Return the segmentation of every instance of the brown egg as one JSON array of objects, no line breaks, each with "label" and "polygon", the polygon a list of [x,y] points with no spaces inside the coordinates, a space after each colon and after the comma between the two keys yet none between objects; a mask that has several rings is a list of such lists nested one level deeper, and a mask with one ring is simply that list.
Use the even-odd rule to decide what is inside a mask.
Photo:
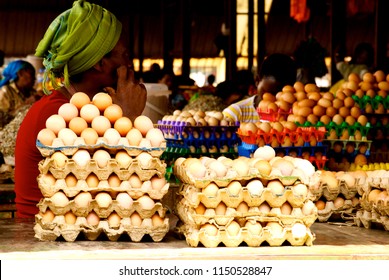
[{"label": "brown egg", "polygon": [[303,91],[297,91],[294,95],[297,101],[299,101],[303,100],[307,98],[306,95],[307,94]]},{"label": "brown egg", "polygon": [[164,223],[164,219],[157,214],[159,213],[155,213],[151,218],[152,219],[152,223],[153,227],[157,227],[163,225]]},{"label": "brown egg", "polygon": [[358,74],[354,73],[350,73],[348,77],[348,81],[354,81],[358,83],[362,80],[361,79]]},{"label": "brown egg", "polygon": [[296,92],[299,91],[304,91],[304,84],[302,82],[296,81],[298,82],[295,82],[293,86]]},{"label": "brown egg", "polygon": [[325,209],[326,203],[324,201],[320,200],[319,200],[315,202],[315,204],[318,210],[322,210]]},{"label": "brown egg", "polygon": [[331,117],[326,115],[322,115],[320,118],[320,121],[326,125],[328,125],[331,121]]},{"label": "brown egg", "polygon": [[112,98],[110,95],[104,92],[100,92],[96,94],[95,94],[92,99],[92,104],[93,104],[102,112],[113,103]]},{"label": "brown egg", "polygon": [[87,123],[91,123],[94,118],[98,116],[100,116],[100,112],[98,108],[95,105],[91,104],[85,104],[80,110],[80,117],[82,117]]},{"label": "brown egg", "polygon": [[47,146],[51,146],[53,141],[56,137],[56,135],[52,130],[47,128],[42,128],[44,129],[40,130],[37,136],[37,140],[39,140],[43,145]]},{"label": "brown egg", "polygon": [[62,105],[61,105],[58,111],[58,115],[62,116],[63,118],[67,123],[74,118],[78,117],[79,112],[78,111],[77,107],[74,104],[70,103],[66,103]]},{"label": "brown egg", "polygon": [[49,209],[47,209],[44,213],[40,213],[42,217],[42,221],[45,223],[50,223],[54,220],[55,216],[55,214]]},{"label": "brown egg", "polygon": [[336,115],[338,111],[334,107],[330,106],[332,107],[328,107],[326,110],[326,115],[332,118]]},{"label": "brown egg", "polygon": [[134,212],[130,217],[131,225],[136,226],[141,226],[142,224],[143,219],[141,217],[137,212]]},{"label": "brown egg", "polygon": [[100,181],[99,180],[96,174],[92,173],[88,175],[86,179],[86,182],[89,188],[93,188],[93,189],[97,188]]},{"label": "brown egg", "polygon": [[327,99],[331,101],[334,100],[335,97],[333,93],[329,92],[325,92],[324,94],[323,92],[323,98]]},{"label": "brown egg", "polygon": [[88,124],[83,118],[79,117],[75,117],[70,120],[68,126],[77,136],[80,136],[83,130],[87,128],[88,126]]},{"label": "brown egg", "polygon": [[361,111],[360,108],[353,106],[355,107],[351,107],[350,110],[350,115],[356,119],[359,119],[357,118],[361,115]]},{"label": "brown egg", "polygon": [[282,92],[288,92],[293,93],[295,92],[295,88],[293,86],[289,85],[285,85],[282,89]]},{"label": "brown egg", "polygon": [[65,223],[68,224],[74,224],[76,223],[76,219],[77,219],[76,215],[70,211],[68,211],[68,212],[64,214]]},{"label": "brown egg", "polygon": [[350,109],[347,107],[342,107],[340,108],[339,109],[339,115],[343,117],[344,118],[345,118],[350,115]]},{"label": "brown egg", "polygon": [[376,82],[379,83],[385,80],[385,76],[386,78],[384,71],[380,70],[376,70],[378,71],[375,71],[373,75],[374,75]]},{"label": "brown egg", "polygon": [[362,78],[363,82],[374,83],[376,82],[375,76],[372,73],[368,72],[364,74]]},{"label": "brown egg", "polygon": [[368,121],[367,117],[365,115],[361,115],[357,118],[357,122],[359,123],[364,127],[365,127]]},{"label": "brown egg", "polygon": [[275,102],[276,100],[276,98],[273,94],[269,93],[264,93],[262,97],[262,99],[266,101]]},{"label": "brown egg", "polygon": [[142,116],[138,116],[134,121],[134,127],[140,131],[143,137],[145,137],[147,133],[150,129],[154,128],[153,121],[152,123],[151,119],[146,116],[140,115]]},{"label": "brown egg", "polygon": [[81,92],[77,92],[73,94],[69,102],[72,104],[74,104],[79,110],[85,105],[90,103],[91,101],[89,97],[86,93]]},{"label": "brown egg", "polygon": [[109,193],[104,192],[100,192],[95,196],[95,200],[99,207],[102,208],[108,208],[112,203],[112,198]]},{"label": "brown egg", "polygon": [[324,108],[327,108],[332,106],[332,101],[328,99],[323,97],[324,98],[319,99],[317,103],[317,105],[319,105]]},{"label": "brown egg", "polygon": [[344,101],[341,99],[335,98],[332,102],[332,107],[335,107],[333,108],[338,109],[344,106]]},{"label": "brown egg", "polygon": [[57,136],[58,134],[58,133],[61,129],[66,128],[66,122],[63,117],[57,114],[53,114],[55,115],[52,115],[48,118],[47,119],[45,124],[47,128],[54,132]]},{"label": "brown egg", "polygon": [[98,135],[96,131],[93,128],[87,127],[81,133],[80,137],[84,139],[85,143],[88,145],[95,145],[97,141],[98,137]]},{"label": "brown egg", "polygon": [[70,173],[71,174],[68,174],[65,178],[65,182],[67,186],[71,188],[76,186],[78,182],[78,180],[75,175],[74,175]]}]

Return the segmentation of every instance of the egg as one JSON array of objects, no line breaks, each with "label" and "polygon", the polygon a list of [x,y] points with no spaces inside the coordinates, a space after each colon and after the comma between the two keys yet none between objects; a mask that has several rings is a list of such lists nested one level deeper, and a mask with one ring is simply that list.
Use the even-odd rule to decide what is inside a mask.
[{"label": "egg", "polygon": [[261,147],[260,147],[256,149],[253,155],[254,158],[261,158],[261,159],[269,161],[275,157],[275,149],[270,146],[266,145]]},{"label": "egg", "polygon": [[132,188],[141,188],[142,184],[142,182],[139,176],[135,173],[133,173],[129,178],[129,182]]},{"label": "egg", "polygon": [[253,235],[259,235],[261,234],[263,229],[261,224],[260,223],[260,222],[253,220],[247,220],[245,224],[245,228]]},{"label": "egg", "polygon": [[164,223],[164,219],[161,217],[156,213],[151,217],[153,227],[157,227],[163,225]]},{"label": "egg", "polygon": [[285,215],[290,215],[292,211],[293,208],[292,207],[288,202],[286,202],[282,204],[280,209],[282,214]]},{"label": "egg", "polygon": [[123,116],[115,121],[114,126],[114,128],[118,131],[121,136],[122,137],[126,137],[127,134],[132,128],[133,127],[132,122],[128,117]]},{"label": "egg", "polygon": [[137,129],[136,128],[132,128],[127,134],[126,137],[128,141],[130,146],[139,146],[140,143],[143,137],[141,132]]},{"label": "egg", "polygon": [[94,145],[97,143],[98,137],[99,137],[97,132],[92,128],[90,127],[86,127],[81,133],[80,137],[84,140],[85,144],[90,145]]},{"label": "egg", "polygon": [[63,118],[67,123],[74,118],[78,117],[79,113],[78,109],[74,104],[70,103],[66,103],[62,105],[61,105],[59,109],[58,110],[58,115],[62,116]]},{"label": "egg", "polygon": [[80,110],[80,117],[82,117],[87,123],[91,123],[94,118],[98,116],[100,116],[100,112],[98,108],[95,105],[91,104],[85,104]]},{"label": "egg", "polygon": [[152,128],[147,131],[145,138],[150,140],[151,146],[154,147],[160,147],[162,143],[165,139],[162,131],[158,128]]},{"label": "egg", "polygon": [[227,207],[225,203],[221,202],[216,206],[215,210],[215,214],[218,215],[225,215],[226,213]]},{"label": "egg", "polygon": [[104,134],[110,127],[111,129],[111,122],[104,116],[99,115],[94,118],[91,123],[91,128],[92,128],[96,131],[99,136],[104,136]]},{"label": "egg", "polygon": [[334,203],[334,207],[337,209],[341,208],[341,206],[342,208],[345,202],[345,199],[339,196],[335,198]]},{"label": "egg", "polygon": [[274,196],[279,196],[283,195],[284,191],[284,187],[280,181],[278,180],[270,180],[267,185],[267,189],[268,189],[272,192]]},{"label": "egg", "polygon": [[110,154],[105,150],[101,149],[94,151],[94,153],[92,159],[95,160],[99,168],[103,168],[107,167],[108,163],[111,158]]},{"label": "egg", "polygon": [[42,221],[45,223],[50,223],[54,220],[55,216],[55,214],[49,209],[47,209],[44,213],[40,213],[42,217]]},{"label": "egg", "polygon": [[58,138],[60,138],[66,147],[67,146],[72,146],[77,138],[77,136],[75,132],[69,128],[62,128],[58,133]]},{"label": "egg", "polygon": [[324,210],[326,205],[326,204],[327,203],[322,200],[318,200],[315,202],[315,206],[317,207],[317,210]]},{"label": "egg", "polygon": [[277,222],[269,222],[266,224],[266,228],[271,232],[271,236],[275,237],[278,236],[282,235],[283,231],[283,227]]},{"label": "egg", "polygon": [[91,158],[91,157],[88,151],[83,149],[79,149],[73,154],[72,158],[76,164],[80,167],[86,167],[86,165],[90,162]]},{"label": "egg", "polygon": [[247,213],[249,209],[249,208],[248,204],[244,201],[243,201],[236,207],[236,211],[240,213]]},{"label": "egg", "polygon": [[114,146],[118,145],[119,141],[120,141],[121,137],[120,133],[115,129],[113,128],[108,128],[104,133],[103,137],[105,138],[108,145],[110,145]]},{"label": "egg", "polygon": [[203,215],[205,213],[206,209],[206,208],[201,202],[195,209],[196,214]]},{"label": "egg", "polygon": [[150,118],[146,117],[148,116],[140,115],[134,121],[134,127],[140,131],[143,137],[145,137],[150,129],[154,128],[154,125]]},{"label": "egg", "polygon": [[69,122],[68,127],[78,136],[80,136],[83,130],[84,130],[88,127],[88,123],[82,118],[77,116],[77,117],[72,118]]},{"label": "egg", "polygon": [[91,173],[87,176],[86,180],[85,180],[89,188],[93,188],[93,189],[97,188],[100,181],[99,180],[96,174],[92,173]]},{"label": "egg", "polygon": [[93,104],[102,112],[113,103],[112,98],[110,95],[104,92],[100,92],[96,94],[95,94],[92,99],[92,104]]},{"label": "egg", "polygon": [[216,176],[217,177],[221,178],[225,176],[226,176],[228,170],[227,168],[221,161],[215,160],[210,163],[208,167],[209,167],[209,169],[215,172]]},{"label": "egg", "polygon": [[50,198],[54,206],[55,205],[57,207],[64,207],[68,205],[69,201],[68,197],[62,192],[57,192]]},{"label": "egg", "polygon": [[235,236],[239,234],[240,230],[240,226],[237,222],[233,220],[228,226],[227,224],[226,231],[230,236]]},{"label": "egg", "polygon": [[212,182],[213,183],[209,183],[202,191],[206,197],[216,197],[218,193],[219,189],[219,188],[216,184]]},{"label": "egg", "polygon": [[218,229],[215,225],[207,223],[208,224],[205,224],[201,226],[201,230],[204,230],[206,234],[206,235],[211,236],[216,236],[218,233]]},{"label": "egg", "polygon": [[270,213],[271,209],[271,208],[267,202],[263,202],[258,208],[258,211],[265,214]]},{"label": "egg", "polygon": [[75,196],[74,201],[76,207],[79,208],[88,208],[92,200],[92,196],[90,192],[81,192]]},{"label": "egg", "polygon": [[48,186],[54,186],[54,185],[56,182],[56,178],[50,173],[45,173],[47,174],[42,174],[40,175],[42,180],[43,180],[44,184]]},{"label": "egg", "polygon": [[107,182],[108,180],[108,185],[112,188],[116,188],[120,187],[120,186],[122,182],[117,174],[113,173],[110,173],[112,174],[108,177]]},{"label": "egg", "polygon": [[142,209],[146,210],[150,210],[154,208],[155,204],[154,200],[152,199],[147,195],[143,195],[137,199],[137,201]]},{"label": "egg", "polygon": [[163,177],[159,178],[159,177],[155,175],[150,179],[151,183],[152,189],[157,190],[161,190],[166,184],[167,183],[165,177]]},{"label": "egg", "polygon": [[68,212],[64,214],[65,223],[68,224],[74,224],[76,223],[76,219],[77,219],[76,215],[70,211],[68,211]]},{"label": "egg", "polygon": [[70,173],[71,174],[68,174],[65,178],[65,182],[67,186],[71,188],[76,186],[78,182],[78,180],[75,175],[74,175]]},{"label": "egg", "polygon": [[100,221],[100,219],[98,215],[93,211],[89,213],[86,218],[87,224],[91,226],[98,226]]},{"label": "egg", "polygon": [[249,192],[251,196],[260,196],[262,192],[264,187],[263,186],[262,182],[258,179],[254,179],[249,182],[246,187]]},{"label": "egg", "polygon": [[141,217],[137,212],[134,212],[130,217],[131,225],[136,226],[141,226],[142,224],[143,219]]},{"label": "egg", "polygon": [[292,233],[292,234],[294,238],[304,238],[306,236],[307,230],[306,226],[304,224],[300,223],[294,223],[291,229]]},{"label": "egg", "polygon": [[240,157],[241,158],[238,158],[233,161],[232,168],[234,170],[237,172],[238,176],[247,176],[249,173],[249,165],[247,161]]},{"label": "egg", "polygon": [[231,181],[227,186],[228,194],[229,192],[230,196],[238,196],[242,189],[242,186],[240,182],[235,180],[233,181]]},{"label": "egg", "polygon": [[39,140],[39,142],[46,146],[51,146],[53,142],[53,141],[56,137],[56,135],[52,130],[47,128],[44,128],[40,130],[37,136],[37,140]]},{"label": "egg", "polygon": [[57,151],[52,154],[50,158],[54,161],[54,164],[56,168],[63,168],[65,167],[68,160],[68,157],[63,153],[59,151]]},{"label": "egg", "polygon": [[193,176],[196,178],[203,178],[206,174],[207,170],[205,166],[198,160],[199,161],[194,161],[188,168],[188,172]]},{"label": "egg", "polygon": [[127,169],[132,162],[132,158],[128,153],[126,150],[121,150],[116,153],[115,158],[118,164],[119,168],[123,169]]},{"label": "egg", "polygon": [[146,152],[141,152],[136,158],[138,161],[141,168],[146,169],[150,167],[152,163],[153,158],[151,154]]},{"label": "egg", "polygon": [[116,104],[112,104],[105,109],[103,115],[113,124],[119,119],[122,117],[123,117],[123,112],[122,108],[118,105]]},{"label": "egg", "polygon": [[63,117],[57,114],[54,114],[47,118],[46,123],[45,121],[46,128],[50,129],[52,131],[57,135],[58,135],[58,133],[61,129],[66,128],[66,122]]},{"label": "egg", "polygon": [[125,209],[129,209],[131,208],[133,204],[133,200],[129,194],[125,192],[121,192],[116,196],[116,200],[121,208]]},{"label": "egg", "polygon": [[104,192],[100,192],[95,196],[95,200],[99,207],[102,208],[108,208],[112,203],[112,198],[109,193]]},{"label": "egg", "polygon": [[81,109],[84,105],[88,104],[91,102],[90,98],[86,93],[82,92],[75,92],[70,99],[69,103],[70,103],[76,106],[78,108],[76,109]]}]

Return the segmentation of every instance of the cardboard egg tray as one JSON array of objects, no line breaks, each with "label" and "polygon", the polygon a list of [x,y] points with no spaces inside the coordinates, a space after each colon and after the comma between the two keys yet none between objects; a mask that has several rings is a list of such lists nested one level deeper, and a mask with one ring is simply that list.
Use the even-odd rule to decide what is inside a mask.
[{"label": "cardboard egg tray", "polygon": [[218,233],[214,236],[211,236],[206,233],[204,229],[199,229],[199,227],[193,227],[185,225],[177,230],[186,237],[187,244],[193,247],[199,247],[201,243],[204,247],[213,248],[217,247],[222,244],[227,247],[237,247],[244,242],[250,247],[259,247],[262,243],[266,242],[271,246],[282,246],[287,240],[291,246],[301,246],[303,245],[312,246],[315,239],[315,236],[308,227],[306,228],[306,232],[304,236],[295,236],[292,231],[292,226],[285,226],[281,234],[275,235],[269,228],[265,227],[262,230],[260,234],[254,235],[245,227],[241,228],[236,236],[229,235],[224,226],[219,227]]},{"label": "cardboard egg tray", "polygon": [[296,176],[274,176],[276,175],[268,176],[262,176],[256,168],[250,168],[248,176],[242,176],[238,175],[236,171],[232,169],[233,168],[228,169],[226,176],[222,177],[218,177],[209,170],[207,170],[207,174],[202,178],[196,178],[187,172],[187,168],[184,162],[180,166],[176,166],[175,170],[175,174],[178,179],[183,183],[192,185],[198,188],[204,188],[212,182],[216,183],[220,187],[224,187],[228,185],[231,181],[235,180],[244,182],[256,178],[260,178],[268,180],[278,179],[284,186],[288,186],[292,185],[298,181],[300,181],[307,185],[313,184],[313,178],[304,178]]},{"label": "cardboard egg tray", "polygon": [[373,211],[363,210],[361,210],[356,212],[355,222],[358,227],[364,227],[367,229],[373,228],[376,224],[383,227],[386,231],[389,231],[389,216],[387,215],[381,215]]},{"label": "cardboard egg tray", "polygon": [[321,182],[320,186],[317,188],[310,188],[310,192],[309,196],[312,201],[316,201],[321,198],[319,197],[324,197],[327,201],[331,201],[335,200],[341,193],[345,198],[346,199],[350,199],[357,195],[358,191],[356,186],[351,187],[347,185],[344,181],[341,181],[336,187],[332,187],[330,186],[325,182]]},{"label": "cardboard egg tray", "polygon": [[368,196],[370,192],[371,188],[369,188],[370,190],[362,195],[361,199],[360,200],[362,209],[363,209],[370,212],[373,211],[377,212],[378,214],[383,215],[389,216],[389,203],[388,201],[380,200],[373,202],[368,200]]},{"label": "cardboard egg tray", "polygon": [[63,141],[59,138],[55,138],[53,141],[52,146],[43,145],[38,139],[35,144],[43,157],[47,157],[51,156],[55,152],[59,151],[63,153],[68,156],[72,156],[74,154],[80,149],[86,149],[91,152],[103,148],[111,153],[115,152],[119,150],[126,150],[130,156],[135,157],[141,153],[146,152],[150,153],[154,157],[160,157],[166,148],[166,141],[163,141],[160,147],[150,147],[152,148],[130,146],[127,137],[121,137],[117,145],[109,145],[103,137],[99,137],[95,145],[87,145],[82,137],[77,137],[73,145],[69,146],[64,145]]},{"label": "cardboard egg tray", "polygon": [[287,136],[293,144],[296,144],[299,139],[303,139],[305,144],[309,145],[310,141],[312,137],[320,144],[324,139],[326,132],[326,127],[298,127],[294,132],[285,128],[282,132],[272,129],[267,133],[259,129],[257,133],[251,133],[251,131],[246,135],[238,128],[237,134],[243,142],[250,144],[259,144],[263,142],[266,144],[271,144],[275,138],[281,147],[282,146]]},{"label": "cardboard egg tray", "polygon": [[343,206],[336,208],[333,201],[327,201],[324,209],[322,210],[318,210],[317,213],[317,220],[320,222],[326,222],[330,220],[332,220],[336,218],[339,218],[343,220],[347,220],[348,218],[347,216],[351,215],[357,209],[352,205],[352,201],[348,199],[346,199]]},{"label": "cardboard egg tray", "polygon": [[128,180],[132,174],[136,173],[142,181],[148,180],[155,175],[160,177],[164,175],[166,170],[166,164],[162,162],[159,158],[152,158],[150,161],[148,166],[142,166],[137,159],[133,160],[127,168],[120,168],[116,159],[110,159],[106,167],[100,168],[95,160],[91,159],[86,165],[82,167],[78,166],[74,160],[68,159],[64,167],[57,167],[53,159],[47,158],[40,162],[38,167],[41,174],[51,173],[56,179],[65,179],[67,175],[72,174],[79,180],[85,180],[89,174],[93,173],[97,176],[99,180],[107,180],[111,174],[115,173],[119,178],[121,180]]},{"label": "cardboard egg tray", "polygon": [[208,197],[197,188],[189,184],[185,184],[179,193],[185,198],[191,207],[197,207],[201,203],[207,208],[216,208],[220,202],[224,202],[227,207],[235,208],[242,202],[246,202],[249,207],[255,207],[260,205],[265,202],[267,202],[271,208],[278,208],[288,201],[293,208],[298,208],[303,206],[307,199],[307,197],[301,196],[296,196],[290,188],[285,189],[283,195],[274,195],[270,190],[265,187],[260,195],[256,196],[252,196],[249,192],[246,187],[243,187],[237,195],[231,195],[227,188],[219,188],[219,189],[215,197]]},{"label": "cardboard egg tray", "polygon": [[100,181],[96,187],[92,188],[88,186],[85,180],[78,180],[76,186],[72,187],[68,187],[66,183],[65,179],[57,179],[54,185],[46,182],[43,177],[43,174],[39,174],[37,178],[38,184],[43,196],[48,198],[54,195],[56,192],[61,191],[68,197],[74,197],[81,192],[88,192],[92,193],[99,192],[103,191],[116,193],[123,192],[127,192],[131,198],[136,199],[145,194],[148,194],[152,199],[156,200],[160,200],[168,192],[169,188],[169,183],[167,183],[159,190],[152,189],[150,181],[143,181],[141,188],[136,188],[132,187],[129,181],[122,181],[120,185],[117,187],[110,186],[107,180]]},{"label": "cardboard egg tray", "polygon": [[52,222],[47,223],[43,221],[41,215],[37,214],[35,217],[35,224],[34,229],[36,238],[42,241],[54,241],[61,236],[68,242],[72,242],[76,240],[81,233],[87,240],[95,240],[104,234],[110,241],[117,241],[121,235],[127,234],[133,242],[140,242],[145,235],[149,235],[155,243],[162,240],[169,231],[169,223],[168,218],[165,218],[163,224],[159,226],[153,226],[151,220],[152,219],[144,219],[141,226],[137,226],[131,225],[131,221],[130,218],[124,218],[122,219],[118,228],[111,228],[107,220],[101,220],[97,226],[92,226],[88,224],[85,217],[77,217],[75,224],[66,224],[64,216],[56,216]]},{"label": "cardboard egg tray", "polygon": [[89,213],[93,211],[101,218],[107,218],[111,213],[115,212],[122,218],[131,216],[135,211],[143,218],[149,218],[157,212],[160,216],[164,216],[166,211],[166,210],[160,202],[155,202],[153,209],[143,209],[137,200],[135,200],[130,208],[125,208],[121,207],[117,201],[113,199],[111,204],[106,207],[100,207],[94,199],[91,201],[87,207],[80,207],[75,204],[73,200],[69,200],[68,204],[62,207],[55,205],[50,198],[43,198],[37,205],[40,211],[44,213],[48,208],[56,215],[63,215],[70,211],[74,213],[77,216],[82,217],[86,217]]},{"label": "cardboard egg tray", "polygon": [[215,209],[207,208],[204,214],[198,214],[193,207],[188,204],[184,197],[177,204],[175,210],[182,221],[187,225],[195,226],[196,225],[202,225],[208,223],[214,223],[220,226],[225,226],[235,219],[239,224],[243,224],[248,218],[263,222],[279,222],[284,225],[288,225],[299,222],[310,228],[317,218],[317,214],[316,212],[310,215],[304,215],[301,210],[301,208],[293,208],[293,209],[290,215],[282,215],[280,208],[274,208],[268,213],[264,213],[259,211],[258,207],[250,208],[247,213],[243,213],[237,212],[235,208],[228,207],[224,215],[216,215]]}]

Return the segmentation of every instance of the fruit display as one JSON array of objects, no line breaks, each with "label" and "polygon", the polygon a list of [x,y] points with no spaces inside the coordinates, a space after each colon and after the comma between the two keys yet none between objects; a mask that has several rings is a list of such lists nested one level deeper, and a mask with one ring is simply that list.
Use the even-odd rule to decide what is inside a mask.
[{"label": "fruit display", "polygon": [[156,128],[147,116],[138,116],[134,122],[123,116],[121,108],[113,103],[108,94],[97,94],[92,100],[85,94],[79,92],[73,95],[69,102],[60,107],[57,114],[50,116],[46,122],[46,127],[39,132],[37,139],[37,147],[44,158],[39,164],[38,184],[43,196],[38,205],[39,212],[35,217],[34,236],[40,240],[55,240],[60,237],[67,241],[75,241],[81,233],[87,240],[95,240],[101,236],[115,242],[121,235],[127,235],[133,242],[139,242],[147,234],[155,242],[161,241],[169,230],[169,220],[165,214],[167,210],[161,202],[164,195],[168,192],[169,184],[165,179],[166,165],[159,159],[166,147],[162,132]]},{"label": "fruit display", "polygon": [[361,196],[360,203],[361,201],[361,209],[356,213],[355,220],[356,225],[361,227],[370,228],[378,227],[389,231],[389,197],[388,193],[389,179],[389,171],[385,170],[376,170],[372,171],[366,171],[362,177],[363,182],[358,189],[358,191]]},{"label": "fruit display", "polygon": [[206,247],[216,247],[222,244],[228,247],[235,247],[244,243],[251,247],[256,247],[265,244],[272,246],[280,246],[287,243],[295,246],[312,245],[315,237],[309,228],[317,218],[317,208],[309,198],[310,186],[319,183],[314,166],[308,161],[300,158],[284,157],[275,156],[275,150],[269,146],[259,147],[255,157],[251,158],[243,157],[232,159],[221,156],[217,158],[204,157],[196,158],[178,158],[174,165],[174,172],[182,183],[178,195],[178,202],[176,206],[176,212],[183,224],[176,230],[185,236],[186,242],[191,246],[196,247],[201,244]]},{"label": "fruit display", "polygon": [[162,158],[168,165],[167,175],[173,174],[172,167],[176,159],[180,157],[196,157],[207,156],[212,157],[225,156],[230,158],[234,158],[238,156],[237,146],[240,140],[236,133],[239,123],[232,123],[226,120],[221,112],[217,111],[200,111],[192,110],[184,111],[176,110],[173,114],[164,116],[162,120],[159,120],[157,126],[162,131],[167,143],[165,152],[163,153]]}]

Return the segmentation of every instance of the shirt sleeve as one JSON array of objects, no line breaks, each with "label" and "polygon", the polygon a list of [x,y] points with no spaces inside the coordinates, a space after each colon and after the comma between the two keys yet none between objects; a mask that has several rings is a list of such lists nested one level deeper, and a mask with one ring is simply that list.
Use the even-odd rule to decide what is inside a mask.
[{"label": "shirt sleeve", "polygon": [[240,106],[236,104],[231,104],[231,105],[224,109],[223,112],[222,112],[225,118],[232,120],[236,122],[240,120],[241,118],[242,112]]}]

